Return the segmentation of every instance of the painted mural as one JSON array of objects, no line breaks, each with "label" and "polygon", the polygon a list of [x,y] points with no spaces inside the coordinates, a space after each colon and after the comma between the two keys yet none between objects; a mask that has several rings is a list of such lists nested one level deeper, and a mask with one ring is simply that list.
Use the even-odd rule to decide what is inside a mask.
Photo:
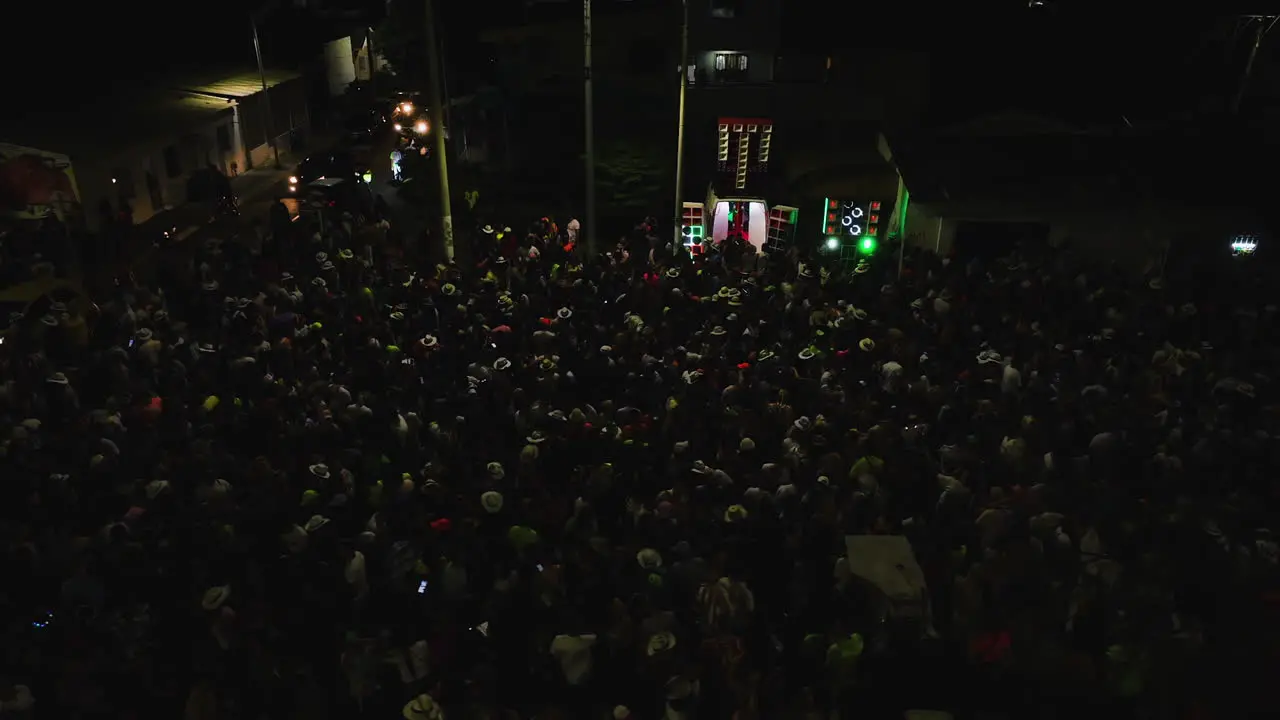
[{"label": "painted mural", "polygon": [[64,155],[16,145],[0,144],[0,213],[19,219],[38,219],[53,215],[64,221],[83,215],[77,185],[70,159]]}]

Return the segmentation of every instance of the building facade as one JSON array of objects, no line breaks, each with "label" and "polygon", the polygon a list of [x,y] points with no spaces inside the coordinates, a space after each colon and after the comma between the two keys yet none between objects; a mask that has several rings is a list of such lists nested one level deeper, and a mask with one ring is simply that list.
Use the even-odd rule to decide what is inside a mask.
[{"label": "building facade", "polygon": [[4,184],[5,204],[11,217],[37,217],[53,213],[71,223],[96,230],[108,216],[143,222],[165,209],[185,203],[187,178],[198,168],[225,165],[234,155],[233,112],[226,102],[174,92],[163,92],[125,105],[70,114],[74,117],[90,116],[104,119],[91,139],[75,128],[49,123],[6,131],[8,142],[0,146],[0,173],[12,179],[11,167],[41,167],[37,173],[24,175],[24,182]]},{"label": "building facade", "polygon": [[719,171],[720,118],[756,118],[773,124],[771,158],[767,171],[754,178],[761,193],[785,186],[799,201],[848,192],[847,185],[868,185],[866,191],[855,187],[853,193],[879,193],[895,179],[876,151],[876,137],[881,127],[915,123],[923,112],[927,97],[927,62],[924,54],[902,49],[846,46],[828,49],[817,44],[803,48],[784,48],[782,33],[787,8],[781,0],[689,0],[689,30],[688,89],[686,119],[686,172],[698,182]]},{"label": "building facade", "polygon": [[[212,169],[229,176],[267,162],[270,157],[260,79],[253,73],[255,85],[240,77],[154,93],[104,107],[34,118],[30,123],[0,131],[0,202],[8,216],[21,219],[55,214],[72,223],[97,230],[108,216],[143,223],[162,211],[186,204],[188,182],[195,171]],[[271,105],[275,121],[273,128],[284,150],[307,122],[305,91],[297,73],[270,73]],[[77,121],[86,116],[100,119],[90,134]]]},{"label": "building facade", "polygon": [[288,151],[310,128],[310,113],[307,100],[307,87],[300,73],[267,69],[264,77],[254,70],[180,86],[179,91],[190,95],[222,101],[230,106],[233,112],[232,129],[234,156],[219,168],[230,175],[267,164],[272,160],[271,142],[273,138],[279,150]]},{"label": "building facade", "polygon": [[[1085,254],[1139,268],[1170,253],[1225,252],[1233,236],[1259,233],[1263,224],[1255,211],[1239,196],[1237,183],[1223,183],[1228,173],[1211,171],[1198,155],[1217,155],[1212,149],[1197,150],[1192,143],[1144,136],[1138,133],[1077,127],[1055,118],[1012,112],[980,117],[963,124],[885,142],[910,198],[903,226],[907,243],[942,255],[1000,257],[1016,247],[1033,253],[1039,248],[1069,246]],[[1185,172],[1164,171],[1171,158],[1186,168]]]}]

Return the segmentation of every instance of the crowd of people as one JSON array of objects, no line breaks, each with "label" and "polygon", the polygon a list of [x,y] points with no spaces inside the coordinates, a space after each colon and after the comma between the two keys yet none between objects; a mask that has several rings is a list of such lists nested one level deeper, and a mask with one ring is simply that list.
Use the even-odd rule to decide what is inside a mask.
[{"label": "crowd of people", "polygon": [[[1278,555],[1268,512],[1278,490],[1272,380],[1276,304],[1232,302],[1158,276],[1135,277],[1052,250],[983,261],[908,252],[902,273],[889,253],[847,265],[792,248],[765,255],[673,252],[649,222],[592,260],[547,218],[519,231],[487,225],[469,265],[410,266],[334,222],[302,243],[269,243],[270,258],[207,248],[192,268],[145,284],[125,278],[90,318],[71,318],[60,304],[3,345],[4,645],[0,715],[69,718],[634,718],[877,718],[923,709],[1007,717],[1078,717],[1085,711],[1177,718],[1252,699],[1226,674],[1275,667],[1243,642],[1262,632]],[[93,331],[70,343],[64,329],[75,321]]]}]

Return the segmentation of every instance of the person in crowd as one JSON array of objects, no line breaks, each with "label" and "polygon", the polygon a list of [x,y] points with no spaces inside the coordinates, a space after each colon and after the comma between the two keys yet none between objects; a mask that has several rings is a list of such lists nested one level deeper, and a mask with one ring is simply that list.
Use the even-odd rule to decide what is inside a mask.
[{"label": "person in crowd", "polygon": [[[874,257],[844,266],[780,248],[759,264],[746,247],[695,256],[665,248],[650,218],[607,254],[587,259],[548,217],[523,236],[502,226],[503,240],[479,243],[476,264],[410,266],[381,247],[352,248],[340,222],[308,242],[268,242],[272,262],[235,261],[210,244],[184,274],[123,283],[99,304],[91,339],[74,352],[23,335],[3,344],[2,422],[5,655],[0,714],[58,717],[750,718],[899,717],[913,707],[1034,717],[1040,706],[1179,718],[1189,707],[1261,710],[1247,680],[1275,668],[1275,654],[1251,654],[1277,615],[1263,593],[1276,578],[1277,546],[1269,516],[1276,486],[1275,304],[1238,289],[1239,303],[1155,276],[1133,279],[1063,253],[968,261],[908,252],[903,269]],[[70,327],[66,308],[52,308],[39,327]]]}]

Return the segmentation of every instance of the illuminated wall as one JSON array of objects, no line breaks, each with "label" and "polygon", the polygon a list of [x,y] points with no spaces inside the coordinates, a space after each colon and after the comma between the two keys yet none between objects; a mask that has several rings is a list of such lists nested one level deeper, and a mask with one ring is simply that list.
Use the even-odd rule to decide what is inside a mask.
[{"label": "illuminated wall", "polygon": [[356,70],[352,45],[351,36],[346,36],[326,43],[324,51],[325,65],[328,85],[331,96],[336,97],[343,95],[347,90],[349,85],[356,80]]}]

